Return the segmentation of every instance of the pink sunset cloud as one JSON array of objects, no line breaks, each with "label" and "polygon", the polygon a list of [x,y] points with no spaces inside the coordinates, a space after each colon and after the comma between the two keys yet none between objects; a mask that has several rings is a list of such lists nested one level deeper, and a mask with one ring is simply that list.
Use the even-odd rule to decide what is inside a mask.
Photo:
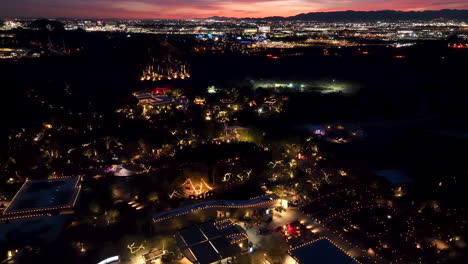
[{"label": "pink sunset cloud", "polygon": [[200,18],[214,16],[243,17],[289,16],[301,13],[325,11],[360,10],[364,11],[389,9],[396,10],[426,10],[449,9],[468,9],[468,0],[437,0],[433,1],[421,0],[411,0],[407,1],[397,0],[278,0],[73,0],[2,0],[2,6],[0,10],[0,16],[5,17],[72,17],[95,18],[139,18],[143,19],[160,18]]}]

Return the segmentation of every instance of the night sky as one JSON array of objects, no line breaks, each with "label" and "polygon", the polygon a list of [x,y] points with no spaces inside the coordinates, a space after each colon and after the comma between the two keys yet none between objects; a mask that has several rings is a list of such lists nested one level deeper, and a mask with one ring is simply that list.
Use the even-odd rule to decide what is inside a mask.
[{"label": "night sky", "polygon": [[0,16],[9,18],[18,17],[63,17],[86,18],[201,18],[213,16],[246,17],[281,16],[288,16],[303,13],[320,11],[367,10],[381,10],[385,9],[400,10],[417,10],[460,9],[468,9],[468,0],[437,0],[433,1],[427,0],[0,0]]}]

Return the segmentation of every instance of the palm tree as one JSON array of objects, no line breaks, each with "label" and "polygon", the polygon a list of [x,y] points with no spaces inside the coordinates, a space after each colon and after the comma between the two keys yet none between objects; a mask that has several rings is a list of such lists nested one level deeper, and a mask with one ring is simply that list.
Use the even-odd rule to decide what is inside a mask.
[{"label": "palm tree", "polygon": [[108,226],[110,224],[116,223],[120,214],[118,210],[112,209],[110,210],[105,212],[105,218],[107,222]]},{"label": "palm tree", "polygon": [[147,199],[149,201],[153,203],[157,203],[159,201],[159,197],[158,193],[154,192],[152,192],[148,194]]}]

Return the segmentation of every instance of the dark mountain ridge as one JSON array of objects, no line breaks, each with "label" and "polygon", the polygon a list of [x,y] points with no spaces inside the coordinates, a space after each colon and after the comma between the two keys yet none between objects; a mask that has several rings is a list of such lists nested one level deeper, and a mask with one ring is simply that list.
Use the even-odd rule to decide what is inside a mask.
[{"label": "dark mountain ridge", "polygon": [[[277,21],[306,21],[329,22],[364,22],[387,21],[420,21],[443,20],[468,20],[468,10],[443,9],[443,10],[411,11],[382,10],[380,11],[353,11],[319,12],[302,13],[294,16],[286,17],[277,16],[261,18],[238,18],[236,19],[243,20]],[[218,17],[211,17],[212,19],[223,20],[232,20],[237,18]]]}]

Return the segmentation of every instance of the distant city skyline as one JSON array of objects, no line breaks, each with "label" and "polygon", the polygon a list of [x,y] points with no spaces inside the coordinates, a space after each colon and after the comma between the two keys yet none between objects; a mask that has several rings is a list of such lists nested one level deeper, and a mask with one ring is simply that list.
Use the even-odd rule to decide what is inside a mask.
[{"label": "distant city skyline", "polygon": [[0,17],[8,18],[23,17],[44,17],[51,18],[55,17],[66,18],[111,18],[134,19],[147,19],[160,18],[164,19],[179,18],[183,19],[192,18],[204,18],[214,16],[221,16],[242,18],[243,17],[292,16],[302,13],[340,11],[351,10],[362,11],[385,10],[415,11],[449,9],[468,9],[468,0],[437,0],[433,1],[421,0],[402,1],[398,0],[278,0],[76,0],[72,1],[66,0],[2,0],[2,7],[0,7]]}]

